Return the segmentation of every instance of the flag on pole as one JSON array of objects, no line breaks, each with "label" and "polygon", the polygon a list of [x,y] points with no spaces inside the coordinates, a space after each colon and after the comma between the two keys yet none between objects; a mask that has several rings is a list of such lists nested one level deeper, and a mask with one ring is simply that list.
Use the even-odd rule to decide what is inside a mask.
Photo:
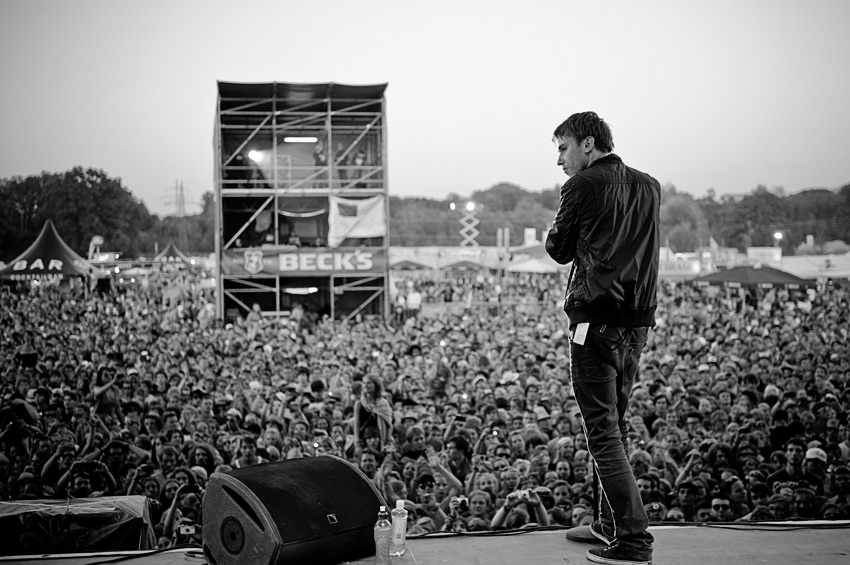
[{"label": "flag on pole", "polygon": [[330,247],[338,247],[345,238],[358,238],[381,237],[387,235],[387,226],[384,197],[380,195],[363,199],[354,199],[342,198],[331,195],[329,199],[329,222],[328,243]]}]

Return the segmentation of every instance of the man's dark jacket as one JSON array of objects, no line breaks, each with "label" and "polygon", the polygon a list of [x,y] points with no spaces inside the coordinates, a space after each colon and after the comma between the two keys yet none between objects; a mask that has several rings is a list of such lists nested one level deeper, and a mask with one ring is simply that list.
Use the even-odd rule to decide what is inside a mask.
[{"label": "man's dark jacket", "polygon": [[660,186],[657,180],[646,174],[626,166],[616,154],[609,154],[598,159],[566,182],[560,191],[560,207],[546,241],[546,251],[559,264],[574,262],[567,288],[564,306],[571,327],[584,322],[599,325],[630,327],[653,326],[657,301],[656,297],[659,257],[659,232]]}]

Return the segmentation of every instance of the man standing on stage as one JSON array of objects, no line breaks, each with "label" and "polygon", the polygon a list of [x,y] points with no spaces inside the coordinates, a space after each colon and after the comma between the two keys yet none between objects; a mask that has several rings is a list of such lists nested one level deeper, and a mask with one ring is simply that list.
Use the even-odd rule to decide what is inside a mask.
[{"label": "man standing on stage", "polygon": [[626,411],[633,383],[637,380],[639,359],[654,321],[659,254],[659,225],[660,185],[653,177],[628,167],[613,152],[612,134],[608,125],[594,112],[575,113],[554,130],[554,141],[559,151],[558,164],[570,178],[561,189],[559,209],[546,241],[546,250],[559,265],[573,261],[564,303],[570,330],[571,371],[576,398],[601,487],[599,515],[602,521],[592,523],[591,532],[609,545],[588,549],[587,558],[595,563],[651,565],[653,536],[647,531],[648,521],[628,458]]}]

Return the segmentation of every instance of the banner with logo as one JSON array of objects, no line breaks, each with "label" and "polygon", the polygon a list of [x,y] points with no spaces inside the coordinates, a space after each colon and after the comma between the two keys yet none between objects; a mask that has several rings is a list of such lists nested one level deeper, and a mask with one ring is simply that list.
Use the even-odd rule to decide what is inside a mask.
[{"label": "banner with logo", "polygon": [[221,263],[222,274],[239,276],[262,275],[285,276],[317,276],[336,274],[349,274],[378,273],[387,271],[387,255],[384,248],[369,247],[359,248],[308,248],[272,247],[252,249],[224,251]]},{"label": "banner with logo", "polygon": [[672,279],[685,279],[698,277],[700,273],[700,266],[699,259],[679,259],[675,260],[660,260],[658,277],[663,280]]}]

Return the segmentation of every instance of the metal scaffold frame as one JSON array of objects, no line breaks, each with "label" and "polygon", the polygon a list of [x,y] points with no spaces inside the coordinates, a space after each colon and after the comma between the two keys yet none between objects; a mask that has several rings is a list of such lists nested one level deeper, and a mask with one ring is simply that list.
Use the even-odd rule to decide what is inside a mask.
[{"label": "metal scaffold frame", "polygon": [[[217,207],[215,235],[218,266],[217,312],[220,319],[246,315],[256,302],[265,316],[285,316],[296,302],[338,319],[349,319],[359,314],[389,316],[388,276],[389,262],[386,108],[384,95],[386,84],[356,86],[331,83],[313,84],[273,83],[251,84],[219,82],[214,135],[214,176]],[[345,219],[353,214],[361,227],[338,235]],[[379,225],[367,223],[366,211],[381,208]]]}]

